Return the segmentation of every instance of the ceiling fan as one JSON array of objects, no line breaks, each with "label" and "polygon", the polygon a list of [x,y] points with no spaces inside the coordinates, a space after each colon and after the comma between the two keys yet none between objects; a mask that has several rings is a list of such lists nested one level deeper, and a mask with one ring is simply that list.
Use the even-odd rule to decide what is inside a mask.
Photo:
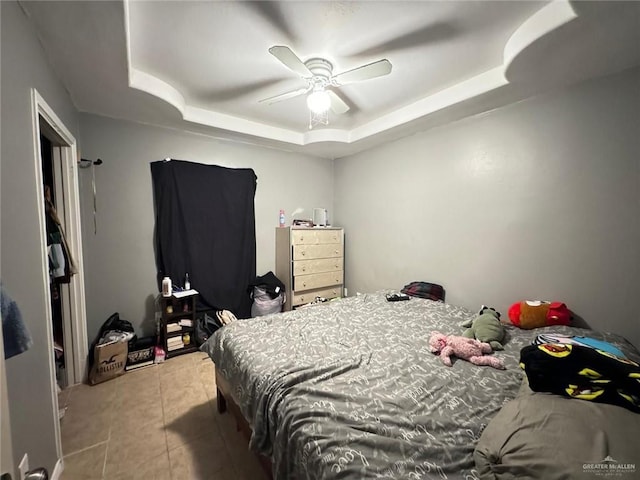
[{"label": "ceiling fan", "polygon": [[311,58],[304,62],[287,46],[274,46],[269,48],[269,52],[287,67],[298,75],[306,82],[306,86],[261,100],[259,102],[270,104],[310,93],[307,98],[307,104],[312,113],[325,113],[330,109],[336,114],[342,114],[348,111],[350,107],[329,87],[338,87],[390,74],[393,65],[386,59],[379,60],[335,75],[333,73],[333,65],[328,60],[321,58]]}]

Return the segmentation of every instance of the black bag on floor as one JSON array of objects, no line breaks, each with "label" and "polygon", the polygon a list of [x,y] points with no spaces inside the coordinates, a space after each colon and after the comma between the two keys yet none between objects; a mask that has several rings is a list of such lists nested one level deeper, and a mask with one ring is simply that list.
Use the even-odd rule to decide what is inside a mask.
[{"label": "black bag on floor", "polygon": [[215,314],[213,317],[207,314],[208,313],[203,313],[202,316],[198,316],[196,320],[195,336],[196,340],[196,344],[199,346],[203,344],[213,333],[221,327],[221,326],[217,320]]},{"label": "black bag on floor", "polygon": [[130,347],[134,345],[137,338],[134,332],[135,332],[133,325],[128,321],[120,319],[118,311],[109,317],[102,325],[96,337],[90,346],[88,358],[89,360],[89,368],[91,368],[95,362],[94,351],[96,346],[107,332],[112,331],[117,331],[134,333],[133,337],[129,340]]}]

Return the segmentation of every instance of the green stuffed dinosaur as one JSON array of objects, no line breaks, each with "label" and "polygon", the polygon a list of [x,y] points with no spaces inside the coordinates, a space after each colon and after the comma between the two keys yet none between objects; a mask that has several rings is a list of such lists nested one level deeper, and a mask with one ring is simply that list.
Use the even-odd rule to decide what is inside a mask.
[{"label": "green stuffed dinosaur", "polygon": [[460,325],[468,329],[463,333],[463,337],[474,338],[482,342],[489,343],[494,351],[504,349],[501,343],[505,335],[505,329],[500,320],[500,313],[493,309],[483,305],[475,319],[470,319]]}]

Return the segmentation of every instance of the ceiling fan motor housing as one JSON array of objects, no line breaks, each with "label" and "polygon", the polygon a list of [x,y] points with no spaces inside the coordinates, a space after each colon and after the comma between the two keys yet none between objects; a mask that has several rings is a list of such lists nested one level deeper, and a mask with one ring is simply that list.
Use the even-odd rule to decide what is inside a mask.
[{"label": "ceiling fan motor housing", "polygon": [[333,65],[325,59],[319,58],[312,58],[303,63],[310,70],[313,76],[310,81],[315,90],[316,89],[327,87],[331,82]]}]

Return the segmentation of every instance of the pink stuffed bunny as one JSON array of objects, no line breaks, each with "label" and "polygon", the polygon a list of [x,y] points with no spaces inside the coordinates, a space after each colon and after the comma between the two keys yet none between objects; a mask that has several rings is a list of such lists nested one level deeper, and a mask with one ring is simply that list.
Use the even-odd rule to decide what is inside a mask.
[{"label": "pink stuffed bunny", "polygon": [[448,366],[452,366],[450,356],[453,355],[468,361],[476,365],[493,367],[497,369],[505,369],[501,359],[493,356],[483,356],[492,352],[491,346],[487,343],[465,337],[452,335],[447,336],[437,331],[432,333],[429,342],[431,352],[439,354],[443,363]]}]

